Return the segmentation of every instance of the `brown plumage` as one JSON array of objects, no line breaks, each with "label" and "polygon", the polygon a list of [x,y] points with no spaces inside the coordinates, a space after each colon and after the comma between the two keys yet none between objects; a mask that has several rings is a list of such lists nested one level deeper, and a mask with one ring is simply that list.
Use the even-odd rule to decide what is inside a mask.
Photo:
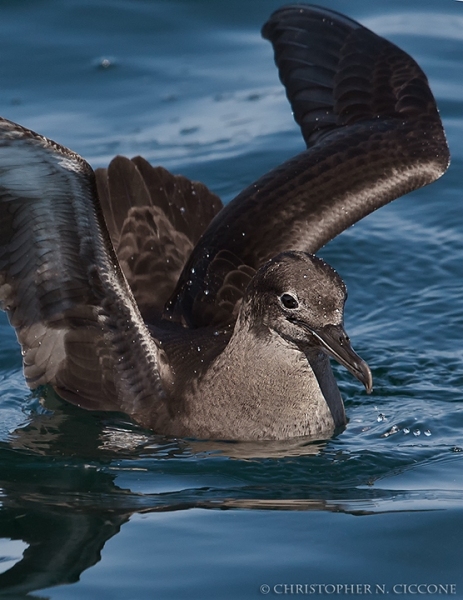
[{"label": "brown plumage", "polygon": [[31,388],[49,383],[66,400],[89,409],[122,411],[158,433],[234,439],[278,439],[304,435],[326,437],[345,423],[343,404],[332,373],[328,355],[342,363],[371,390],[371,374],[366,364],[355,354],[342,327],[346,286],[332,268],[311,254],[353,223],[399,196],[432,182],[445,172],[450,158],[439,115],[425,75],[405,52],[346,17],[322,8],[298,4],[277,10],[264,27],[263,35],[272,42],[281,78],[308,149],[267,174],[222,209],[220,200],[203,185],[152,167],[141,158],[116,157],[106,170],[93,171],[80,156],[10,121],[0,120],[0,300],[19,336],[26,379]]}]

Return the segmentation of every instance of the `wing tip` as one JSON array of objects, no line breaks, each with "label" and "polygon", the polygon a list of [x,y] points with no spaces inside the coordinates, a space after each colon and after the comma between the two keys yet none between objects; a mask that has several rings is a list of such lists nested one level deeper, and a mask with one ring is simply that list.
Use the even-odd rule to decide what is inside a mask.
[{"label": "wing tip", "polygon": [[338,24],[346,26],[352,29],[356,29],[365,28],[361,24],[341,13],[328,8],[313,4],[296,3],[280,7],[272,13],[267,21],[262,27],[261,34],[264,39],[271,41],[275,27],[279,24],[285,21],[289,21],[293,18],[301,18],[301,16],[310,17],[320,17],[323,19],[330,18],[335,19]]},{"label": "wing tip", "polygon": [[0,145],[5,145],[4,142],[11,143],[21,140],[27,140],[30,144],[34,144],[40,146],[44,150],[59,156],[60,165],[64,168],[88,177],[93,177],[94,173],[92,168],[86,160],[77,153],[68,148],[57,143],[57,142],[21,125],[0,116]]}]

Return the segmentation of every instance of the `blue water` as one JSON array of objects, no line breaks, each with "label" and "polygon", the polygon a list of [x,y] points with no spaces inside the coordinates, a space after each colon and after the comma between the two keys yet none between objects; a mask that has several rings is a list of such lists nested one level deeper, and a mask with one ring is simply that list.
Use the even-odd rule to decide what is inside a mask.
[{"label": "blue water", "polygon": [[[50,397],[44,402],[24,386],[19,349],[4,314],[0,314],[0,591],[10,598],[178,600],[243,599],[263,597],[259,586],[270,585],[269,597],[295,595],[296,590],[279,584],[323,584],[312,597],[358,598],[351,587],[332,591],[335,584],[360,584],[365,595],[411,596],[413,591],[404,584],[438,584],[463,599],[463,347],[463,208],[462,204],[463,164],[463,3],[449,0],[318,0],[319,4],[345,12],[403,47],[417,59],[428,75],[439,105],[452,152],[452,168],[439,182],[390,204],[344,233],[320,252],[347,282],[346,327],[357,350],[372,366],[376,390],[368,397],[347,372],[335,365],[350,421],[346,431],[322,446],[302,443],[220,444],[158,438],[120,418],[86,413]],[[269,44],[260,39],[259,29],[279,0],[177,0],[4,0],[0,5],[0,113],[83,154],[93,167],[104,166],[115,154],[142,155],[154,163],[203,181],[226,201],[273,166],[302,150],[303,144],[278,80]]]}]

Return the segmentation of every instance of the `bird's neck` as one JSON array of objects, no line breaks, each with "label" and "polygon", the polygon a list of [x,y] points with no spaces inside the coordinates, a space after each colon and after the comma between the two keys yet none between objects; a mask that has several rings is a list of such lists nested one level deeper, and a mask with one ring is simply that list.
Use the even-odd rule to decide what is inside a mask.
[{"label": "bird's neck", "polygon": [[344,411],[341,398],[332,373],[328,357],[315,353],[309,357],[267,327],[250,327],[239,319],[229,343],[225,349],[212,363],[190,398],[189,424],[195,419],[198,437],[212,437],[224,439],[286,439],[298,436],[312,436],[319,439],[329,437],[337,426],[345,423]]}]

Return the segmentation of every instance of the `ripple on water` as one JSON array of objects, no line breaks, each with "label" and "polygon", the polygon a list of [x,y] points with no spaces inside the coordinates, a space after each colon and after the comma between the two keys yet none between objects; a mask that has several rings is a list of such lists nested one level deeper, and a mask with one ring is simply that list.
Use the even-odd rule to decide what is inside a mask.
[{"label": "ripple on water", "polygon": [[[333,366],[347,405],[348,428],[327,442],[307,440],[254,444],[165,439],[130,423],[121,415],[89,414],[49,396],[43,405],[40,393],[31,395],[24,384],[15,336],[4,315],[0,315],[0,474],[2,530],[14,537],[10,524],[33,536],[42,530],[57,556],[50,564],[59,565],[72,539],[85,542],[67,566],[76,581],[75,565],[93,566],[106,539],[101,570],[89,568],[80,584],[100,593],[103,586],[117,597],[116,577],[149,590],[166,580],[159,596],[169,598],[168,586],[181,575],[206,578],[201,567],[222,562],[234,568],[229,583],[248,575],[249,589],[257,593],[256,572],[293,574],[295,581],[314,573],[329,582],[334,566],[339,577],[368,573],[381,582],[384,572],[426,578],[431,570],[446,578],[461,556],[461,542],[463,394],[463,353],[461,349],[463,252],[461,172],[463,163],[462,3],[423,0],[418,11],[410,0],[399,3],[349,3],[352,14],[413,52],[428,73],[444,119],[454,161],[448,173],[441,181],[387,206],[343,234],[319,253],[339,271],[349,287],[345,324],[356,349],[372,366],[375,392],[369,397],[340,365]],[[272,63],[270,47],[259,39],[258,28],[276,1],[262,11],[256,3],[184,3],[128,3],[114,5],[110,21],[103,2],[57,3],[48,0],[25,7],[11,3],[1,9],[0,36],[3,114],[78,150],[96,166],[105,166],[115,154],[140,155],[192,178],[204,181],[228,200],[263,173],[303,148]],[[20,559],[26,543],[7,540],[0,548],[0,572]],[[209,597],[199,584],[182,595]],[[377,513],[373,519],[342,519],[344,513],[363,515]],[[338,10],[347,10],[341,0],[319,1]]]}]

